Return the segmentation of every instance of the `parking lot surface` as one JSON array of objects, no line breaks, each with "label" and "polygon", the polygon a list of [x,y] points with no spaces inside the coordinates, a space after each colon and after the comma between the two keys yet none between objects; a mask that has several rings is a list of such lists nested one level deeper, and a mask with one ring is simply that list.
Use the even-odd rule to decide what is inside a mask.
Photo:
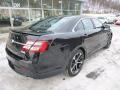
[{"label": "parking lot surface", "polygon": [[112,43],[110,48],[105,50],[101,50],[95,54],[94,54],[86,60],[82,70],[76,77],[69,77],[63,74],[61,74],[51,77],[44,79],[38,79],[38,80],[23,76],[16,73],[11,69],[9,68],[8,63],[6,58],[5,49],[5,44],[4,40],[0,41],[0,90],[120,90],[120,26],[118,26],[112,25],[111,28],[113,32],[113,36]]}]

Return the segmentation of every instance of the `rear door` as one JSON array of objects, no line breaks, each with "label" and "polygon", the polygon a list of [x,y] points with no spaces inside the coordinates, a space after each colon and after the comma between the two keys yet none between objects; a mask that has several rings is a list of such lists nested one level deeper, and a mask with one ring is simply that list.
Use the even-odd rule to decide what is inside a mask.
[{"label": "rear door", "polygon": [[86,46],[87,52],[88,54],[95,51],[100,47],[99,40],[99,34],[97,30],[96,30],[92,21],[91,18],[84,18],[86,19],[82,19],[82,22],[84,26],[85,30],[86,36],[84,40],[85,48]]}]

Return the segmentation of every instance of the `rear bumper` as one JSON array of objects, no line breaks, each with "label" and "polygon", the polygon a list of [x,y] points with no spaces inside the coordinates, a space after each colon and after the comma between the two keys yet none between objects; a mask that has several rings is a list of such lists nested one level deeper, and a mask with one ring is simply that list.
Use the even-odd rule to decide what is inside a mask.
[{"label": "rear bumper", "polygon": [[35,66],[37,65],[31,64],[33,63],[29,61],[19,60],[20,61],[16,60],[8,55],[7,56],[8,62],[10,67],[16,72],[22,75],[36,79],[41,79],[49,77],[57,74],[64,71],[62,70],[64,69],[56,69],[56,68],[52,70],[50,68],[50,70],[46,72],[45,70],[45,73],[43,69],[41,73],[39,72],[38,74],[38,70],[37,72]]}]

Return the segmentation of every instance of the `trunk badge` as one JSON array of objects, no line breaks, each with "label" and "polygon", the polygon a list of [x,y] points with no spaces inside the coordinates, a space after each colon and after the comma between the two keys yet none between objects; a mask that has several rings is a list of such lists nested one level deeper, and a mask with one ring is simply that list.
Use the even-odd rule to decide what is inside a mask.
[{"label": "trunk badge", "polygon": [[14,43],[15,42],[12,38],[11,42]]}]

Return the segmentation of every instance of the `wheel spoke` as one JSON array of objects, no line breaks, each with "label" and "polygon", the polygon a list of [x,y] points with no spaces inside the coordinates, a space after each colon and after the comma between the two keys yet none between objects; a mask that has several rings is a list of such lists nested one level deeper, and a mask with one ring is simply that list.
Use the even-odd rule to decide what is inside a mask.
[{"label": "wheel spoke", "polygon": [[73,70],[76,66],[76,65],[75,63],[71,69],[73,72]]},{"label": "wheel spoke", "polygon": [[78,69],[77,65],[77,63],[75,67],[77,72]]},{"label": "wheel spoke", "polygon": [[77,62],[79,60],[82,54],[80,53],[76,60]]},{"label": "wheel spoke", "polygon": [[77,64],[82,64],[83,62],[82,61],[78,61]]}]

